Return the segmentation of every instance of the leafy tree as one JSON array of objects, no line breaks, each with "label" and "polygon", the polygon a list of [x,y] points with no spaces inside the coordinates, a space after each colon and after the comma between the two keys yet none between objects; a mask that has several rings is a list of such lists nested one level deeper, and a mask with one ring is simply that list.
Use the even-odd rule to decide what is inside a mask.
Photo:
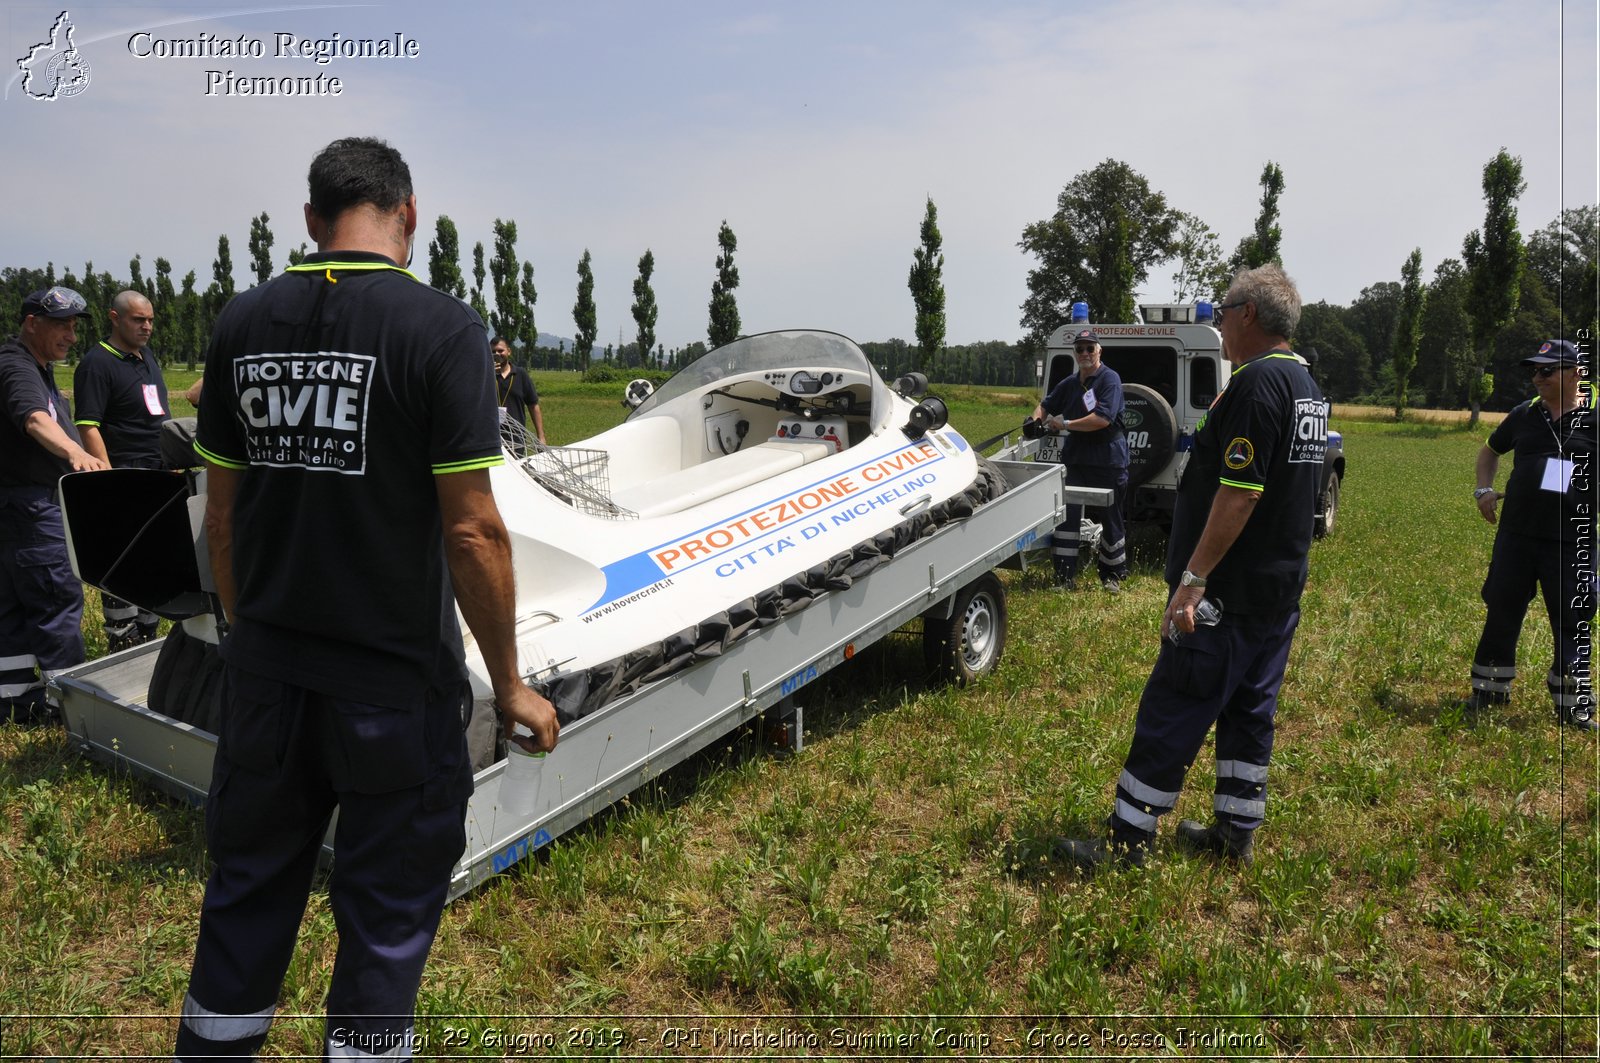
[{"label": "leafy tree", "polygon": [[1597,260],[1600,256],[1600,206],[1590,205],[1563,209],[1558,217],[1528,238],[1526,264],[1528,272],[1538,277],[1558,308],[1563,322],[1557,331],[1563,338],[1572,338],[1582,329],[1588,329],[1591,336],[1600,328],[1597,311],[1597,298],[1600,294],[1600,285],[1597,281]]},{"label": "leafy tree", "polygon": [[[1165,195],[1151,190],[1147,180],[1124,163],[1109,159],[1076,177],[1060,192],[1053,217],[1026,226],[1018,246],[1040,260],[1027,279],[1029,294],[1022,306],[1022,323],[1031,349],[1041,348],[1051,331],[1069,319],[1071,302],[1080,298],[1089,302],[1092,313],[1103,313],[1131,301],[1131,291],[1144,283],[1152,266],[1172,256],[1181,214],[1168,206]],[[1118,217],[1126,227],[1126,270],[1122,276],[1107,267],[1119,260],[1105,256],[1106,246],[1123,239],[1118,234]]]},{"label": "leafy tree", "polygon": [[1230,261],[1230,275],[1242,269],[1252,269],[1268,263],[1281,263],[1281,228],[1278,223],[1279,215],[1278,201],[1284,188],[1284,176],[1277,164],[1268,160],[1259,180],[1262,191],[1260,210],[1252,234],[1242,239]]},{"label": "leafy tree", "polygon": [[490,315],[493,333],[514,339],[521,335],[523,314],[519,280],[519,265],[515,248],[517,229],[514,221],[496,219],[493,226],[494,238],[494,253],[489,264],[495,294],[496,310]]},{"label": "leafy tree", "polygon": [[[590,251],[586,248],[577,267],[578,278],[577,299],[573,309],[573,316],[577,331],[575,342],[575,351],[581,366],[587,366],[591,359],[597,332],[597,318],[593,295],[594,281]],[[607,352],[609,357],[610,348],[608,344]]]},{"label": "leafy tree", "polygon": [[718,234],[719,252],[716,262],[718,274],[712,285],[709,309],[708,339],[711,348],[726,344],[739,336],[741,323],[734,290],[740,283],[739,272],[732,259],[737,247],[737,238],[724,218]]},{"label": "leafy tree", "polygon": [[202,333],[204,314],[201,295],[196,291],[197,281],[196,271],[190,269],[184,278],[179,300],[181,308],[179,329],[188,370],[193,371],[204,340]]},{"label": "leafy tree", "polygon": [[248,248],[251,259],[251,268],[255,275],[257,284],[264,283],[271,278],[273,271],[271,252],[274,238],[269,226],[269,215],[264,212],[251,220]]},{"label": "leafy tree", "polygon": [[534,282],[534,267],[529,259],[523,263],[520,289],[522,308],[520,337],[522,341],[523,360],[525,364],[531,365],[537,346],[537,332],[534,309],[537,299],[537,292]]},{"label": "leafy tree", "polygon": [[1475,361],[1473,378],[1479,384],[1472,390],[1469,426],[1476,426],[1481,406],[1493,387],[1482,384],[1494,337],[1511,321],[1519,302],[1524,253],[1515,202],[1525,189],[1520,158],[1512,158],[1503,147],[1484,167],[1482,181],[1486,207],[1483,230],[1473,230],[1464,241],[1463,257],[1468,273]]},{"label": "leafy tree", "polygon": [[213,300],[211,311],[213,318],[236,292],[229,240],[226,234],[219,235],[217,255],[213,262],[213,282],[208,290]]},{"label": "leafy tree", "polygon": [[163,257],[158,257],[155,261],[156,272],[153,289],[154,293],[152,298],[155,320],[154,338],[159,345],[157,349],[160,362],[164,365],[170,362],[175,347],[180,309],[176,300],[176,293],[171,277],[171,262]]},{"label": "leafy tree", "polygon": [[1203,298],[1215,301],[1225,293],[1231,274],[1222,258],[1219,239],[1207,224],[1195,215],[1177,211],[1178,221],[1173,250],[1178,267],[1172,278],[1176,301],[1187,302]]},{"label": "leafy tree", "polygon": [[141,255],[136,253],[130,261],[130,280],[128,288],[150,298],[151,290],[147,288],[147,284],[142,271]]},{"label": "leafy tree", "polygon": [[1424,301],[1421,341],[1417,369],[1420,380],[1426,384],[1435,405],[1443,407],[1465,404],[1467,375],[1472,367],[1471,325],[1467,312],[1468,282],[1464,268],[1459,260],[1449,257],[1438,265]]},{"label": "leafy tree", "polygon": [[1392,281],[1382,281],[1363,288],[1349,309],[1345,320],[1362,338],[1374,371],[1379,372],[1389,364],[1401,310],[1402,290],[1400,284]]},{"label": "leafy tree", "polygon": [[658,317],[658,309],[654,292],[650,282],[654,267],[653,253],[648,248],[638,263],[639,274],[633,283],[634,302],[631,311],[638,330],[637,342],[642,361],[648,362],[650,348],[655,345],[655,328]]},{"label": "leafy tree", "polygon": [[460,267],[459,236],[454,222],[445,214],[437,217],[435,238],[429,243],[429,284],[436,289],[464,300],[467,294],[465,282]]},{"label": "leafy tree", "polygon": [[293,248],[288,252],[287,261],[287,265],[292,266],[302,264],[306,259],[308,255],[307,245],[303,240],[297,248]]},{"label": "leafy tree", "polygon": [[942,281],[944,258],[942,251],[942,237],[937,225],[937,208],[929,196],[920,229],[921,244],[913,251],[913,263],[908,276],[908,287],[913,297],[915,308],[915,330],[920,350],[919,365],[925,368],[943,345],[946,333],[946,295]]},{"label": "leafy tree", "polygon": [[1349,325],[1350,309],[1320,302],[1304,306],[1294,340],[1294,348],[1307,358],[1314,359],[1317,377],[1326,395],[1333,401],[1347,401],[1368,393],[1372,386],[1371,362],[1362,336]]},{"label": "leafy tree", "polygon": [[484,248],[482,242],[478,241],[474,244],[473,257],[473,268],[474,286],[471,296],[470,303],[481,319],[487,322],[490,318],[483,292],[483,286],[486,273],[484,263]]},{"label": "leafy tree", "polygon": [[1104,293],[1106,312],[1103,319],[1121,322],[1133,322],[1136,316],[1134,297],[1133,268],[1129,253],[1130,227],[1128,219],[1120,204],[1112,207],[1113,221],[1109,239],[1102,245],[1100,276],[1111,280]]},{"label": "leafy tree", "polygon": [[1422,318],[1427,293],[1421,282],[1421,249],[1416,247],[1402,268],[1402,288],[1400,312],[1392,356],[1396,389],[1395,415],[1397,420],[1402,419],[1407,405],[1409,377],[1416,362],[1422,333]]}]

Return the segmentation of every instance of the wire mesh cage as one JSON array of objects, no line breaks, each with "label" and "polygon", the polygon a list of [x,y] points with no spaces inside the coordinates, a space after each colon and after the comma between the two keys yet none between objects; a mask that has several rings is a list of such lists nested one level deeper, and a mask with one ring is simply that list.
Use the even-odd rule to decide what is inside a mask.
[{"label": "wire mesh cage", "polygon": [[578,511],[590,515],[613,519],[634,519],[638,514],[619,506],[612,500],[609,483],[609,455],[605,450],[576,447],[550,447],[540,443],[525,426],[503,417],[500,424],[501,441],[507,456],[526,477]]}]

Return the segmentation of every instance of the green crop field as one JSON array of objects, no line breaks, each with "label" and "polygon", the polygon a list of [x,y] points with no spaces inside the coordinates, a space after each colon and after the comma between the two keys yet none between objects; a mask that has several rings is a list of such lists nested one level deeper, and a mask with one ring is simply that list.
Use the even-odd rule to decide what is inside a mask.
[{"label": "green crop field", "polygon": [[[1162,545],[1154,528],[1135,529],[1133,574],[1121,595],[1055,592],[1039,570],[1007,574],[1010,645],[996,672],[968,690],[928,685],[916,632],[895,634],[805,690],[806,751],[783,759],[743,736],[699,756],[447,909],[420,998],[425,1053],[442,1056],[785,1057],[1595,1058],[1600,1007],[1600,758],[1595,737],[1556,726],[1542,685],[1552,640],[1536,606],[1524,634],[1512,704],[1471,723],[1456,709],[1484,611],[1478,594],[1492,536],[1468,498],[1481,432],[1379,422],[1342,422],[1349,467],[1337,533],[1313,547],[1311,580],[1281,705],[1266,819],[1252,868],[1236,872],[1172,849],[1169,819],[1151,866],[1083,881],[1037,862],[1049,834],[1094,831],[1108,811],[1140,690],[1156,651]],[[206,869],[201,814],[78,756],[59,730],[0,730],[0,1057],[166,1051],[184,991]],[[336,937],[325,894],[314,892],[268,1050],[316,1053]],[[620,420],[619,385],[581,385],[572,374],[538,374],[552,443],[574,441]],[[1034,404],[1028,395],[952,388],[953,422],[975,441],[1016,426]],[[1212,768],[1209,747],[1193,768],[1177,813],[1208,819]]]}]

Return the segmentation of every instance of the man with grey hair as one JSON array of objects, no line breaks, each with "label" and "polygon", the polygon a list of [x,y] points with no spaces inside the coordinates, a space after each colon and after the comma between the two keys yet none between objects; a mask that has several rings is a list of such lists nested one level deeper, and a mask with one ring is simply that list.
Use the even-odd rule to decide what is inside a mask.
[{"label": "man with grey hair", "polygon": [[[148,345],[154,328],[153,304],[142,293],[129,289],[116,294],[109,309],[110,336],[88,347],[74,374],[75,422],[86,450],[117,468],[159,469],[165,466],[160,446],[161,425],[172,417],[166,385],[158,361]],[[115,652],[155,638],[158,620],[155,614],[108,594],[101,595],[107,652]]]},{"label": "man with grey hair", "polygon": [[1158,817],[1175,807],[1186,774],[1214,721],[1216,729],[1215,819],[1209,826],[1185,819],[1176,830],[1180,846],[1242,864],[1251,862],[1253,832],[1262,822],[1277,700],[1299,615],[1298,604],[1307,576],[1316,494],[1327,438],[1328,402],[1288,344],[1302,309],[1297,289],[1278,265],[1239,272],[1218,309],[1218,324],[1234,374],[1196,431],[1193,452],[1179,487],[1165,572],[1171,592],[1161,626],[1162,645],[1138,708],[1133,739],[1118,785],[1108,838],[1052,840],[1051,857],[1091,872],[1110,864],[1142,864],[1153,843]]}]

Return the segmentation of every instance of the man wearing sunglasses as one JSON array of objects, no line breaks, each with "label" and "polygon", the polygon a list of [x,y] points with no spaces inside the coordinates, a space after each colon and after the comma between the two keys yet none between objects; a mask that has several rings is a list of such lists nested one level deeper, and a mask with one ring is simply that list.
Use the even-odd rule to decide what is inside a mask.
[{"label": "man wearing sunglasses", "polygon": [[77,318],[89,316],[84,298],[78,292],[59,286],[29,294],[22,304],[19,334],[0,346],[0,518],[0,718],[35,724],[47,718],[43,687],[52,674],[86,660],[81,634],[82,588],[71,569],[57,496],[57,482],[67,472],[107,469],[106,462],[84,450],[67,402],[54,382],[53,363],[64,360],[77,339]]},{"label": "man wearing sunglasses", "polygon": [[1064,519],[1054,533],[1053,552],[1056,578],[1063,589],[1074,590],[1080,561],[1081,521],[1084,511],[1103,526],[1097,558],[1102,587],[1115,595],[1128,572],[1123,511],[1130,453],[1122,418],[1124,399],[1120,375],[1102,363],[1098,334],[1085,328],[1074,336],[1074,353],[1078,372],[1059,382],[1033,412],[1033,420],[1054,431],[1066,431],[1061,454],[1068,486],[1110,488],[1114,496],[1110,506],[1065,506]]},{"label": "man wearing sunglasses", "polygon": [[[1594,559],[1596,407],[1593,384],[1584,379],[1581,352],[1566,340],[1549,340],[1521,364],[1530,368],[1537,397],[1516,407],[1495,430],[1477,456],[1474,499],[1483,518],[1497,527],[1488,574],[1481,592],[1488,612],[1471,668],[1471,693],[1461,707],[1470,715],[1490,705],[1508,702],[1516,671],[1514,650],[1535,590],[1542,590],[1555,647],[1555,660],[1545,678],[1560,722],[1589,732],[1597,729],[1590,676],[1595,573]],[[1513,452],[1513,466],[1503,495],[1493,488],[1501,454]],[[1502,497],[1506,505],[1497,515],[1496,508]]]},{"label": "man wearing sunglasses", "polygon": [[[126,290],[115,296],[109,310],[110,336],[89,346],[74,372],[74,399],[77,407],[76,422],[86,449],[118,468],[159,469],[167,467],[160,448],[161,425],[172,416],[163,374],[149,343],[154,325],[153,304],[138,291]],[[101,594],[107,652],[115,652],[148,641],[157,635],[157,615],[109,594]]]},{"label": "man wearing sunglasses", "polygon": [[1298,620],[1327,435],[1328,403],[1289,344],[1302,310],[1298,290],[1279,266],[1268,265],[1239,273],[1232,281],[1219,324],[1234,374],[1197,429],[1192,454],[1179,486],[1165,570],[1171,592],[1161,624],[1162,645],[1138,707],[1133,738],[1117,787],[1107,839],[1054,839],[1051,856],[1089,873],[1111,864],[1142,864],[1152,846],[1159,817],[1174,809],[1186,774],[1215,722],[1216,770],[1212,824],[1183,820],[1175,831],[1180,847],[1224,860],[1248,865],[1253,855],[1253,834],[1263,821],[1276,706]]}]

